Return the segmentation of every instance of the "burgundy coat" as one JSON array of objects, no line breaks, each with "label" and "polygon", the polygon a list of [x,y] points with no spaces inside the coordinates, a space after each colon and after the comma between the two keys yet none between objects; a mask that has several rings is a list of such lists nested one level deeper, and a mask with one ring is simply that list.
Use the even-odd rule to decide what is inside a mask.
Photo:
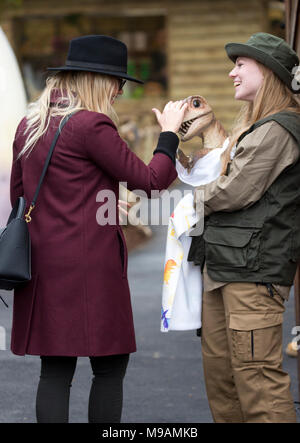
[{"label": "burgundy coat", "polygon": [[[147,167],[132,151],[120,137],[113,122],[103,114],[87,111],[79,111],[67,122],[58,141],[44,182],[41,189],[29,226],[32,244],[32,281],[24,287],[15,291],[11,345],[12,352],[19,355],[96,356],[135,352],[136,347],[129,288],[127,278],[127,251],[122,230],[118,223],[118,210],[115,206],[117,224],[101,226],[97,223],[96,214],[102,203],[95,201],[100,190],[112,190],[118,200],[119,182],[127,182],[128,189],[142,189],[150,195],[151,190],[167,188],[177,176],[173,161],[163,152],[156,153]],[[14,145],[14,159],[11,178],[11,199],[12,205],[19,196],[24,195],[29,206],[34,194],[42,168],[59,121],[54,117],[46,135],[38,141],[29,157],[23,156],[17,161],[16,156],[24,146],[25,138],[26,119],[22,120],[17,130]]]}]

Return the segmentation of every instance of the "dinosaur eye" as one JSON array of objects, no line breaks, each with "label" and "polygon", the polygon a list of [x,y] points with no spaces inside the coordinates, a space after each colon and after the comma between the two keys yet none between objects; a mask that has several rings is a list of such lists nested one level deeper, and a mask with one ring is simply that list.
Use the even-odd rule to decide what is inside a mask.
[{"label": "dinosaur eye", "polygon": [[195,108],[197,108],[201,106],[201,103],[199,99],[194,99],[192,103]]}]

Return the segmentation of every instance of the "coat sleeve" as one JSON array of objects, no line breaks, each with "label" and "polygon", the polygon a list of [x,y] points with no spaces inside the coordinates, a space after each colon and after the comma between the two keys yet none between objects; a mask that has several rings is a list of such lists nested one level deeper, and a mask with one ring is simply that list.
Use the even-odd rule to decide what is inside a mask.
[{"label": "coat sleeve", "polygon": [[11,205],[13,206],[18,197],[20,197],[24,194],[22,178],[22,174],[21,161],[20,159],[17,159],[18,153],[16,138],[15,139],[13,143],[13,157],[11,173],[10,182],[10,197]]},{"label": "coat sleeve", "polygon": [[232,212],[249,206],[257,202],[285,168],[295,163],[298,159],[300,154],[296,142],[290,134],[276,122],[271,121],[263,125],[245,137],[238,146],[235,156],[231,164],[231,169],[228,176],[221,176],[216,180],[206,185],[200,186],[195,194],[196,209],[201,207],[204,202],[204,214],[208,215],[213,212],[224,211]]},{"label": "coat sleeve", "polygon": [[86,126],[85,141],[85,147],[87,156],[101,168],[106,173],[119,182],[126,182],[128,189],[132,191],[137,189],[145,191],[150,198],[152,190],[162,190],[168,188],[177,176],[175,165],[175,156],[179,141],[175,133],[171,132],[164,132],[160,134],[158,144],[153,157],[148,166],[134,153],[133,153],[119,135],[115,126],[111,120],[102,114],[93,113],[90,123]]}]

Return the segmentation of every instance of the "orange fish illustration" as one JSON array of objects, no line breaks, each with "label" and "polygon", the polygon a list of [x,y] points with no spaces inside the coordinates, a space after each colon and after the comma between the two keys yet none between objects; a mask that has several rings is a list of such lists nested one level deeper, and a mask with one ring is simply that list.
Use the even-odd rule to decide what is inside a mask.
[{"label": "orange fish illustration", "polygon": [[170,279],[172,270],[177,266],[177,264],[173,259],[169,259],[166,263],[165,265],[164,274],[164,281],[167,285],[168,284]]}]

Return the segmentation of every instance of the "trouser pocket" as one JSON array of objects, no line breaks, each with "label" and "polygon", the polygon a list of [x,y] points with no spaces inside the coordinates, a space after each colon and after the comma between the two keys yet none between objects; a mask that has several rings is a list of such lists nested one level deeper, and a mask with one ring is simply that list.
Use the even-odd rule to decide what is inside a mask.
[{"label": "trouser pocket", "polygon": [[254,322],[253,319],[245,318],[243,323],[243,328],[240,328],[242,320],[236,322],[233,315],[232,317],[231,315],[229,329],[231,334],[232,356],[233,358],[240,362],[269,362],[269,363],[281,360],[282,350],[282,314],[271,315],[271,318],[268,318],[268,314],[262,314],[260,321],[256,318]]},{"label": "trouser pocket", "polygon": [[242,362],[265,362],[280,361],[282,350],[281,338],[282,334],[282,324],[262,329],[257,329],[248,331],[232,330],[232,353],[233,357]]},{"label": "trouser pocket", "polygon": [[232,356],[240,361],[246,362],[253,361],[254,357],[254,342],[253,331],[243,331],[232,329],[231,333],[232,333]]}]

